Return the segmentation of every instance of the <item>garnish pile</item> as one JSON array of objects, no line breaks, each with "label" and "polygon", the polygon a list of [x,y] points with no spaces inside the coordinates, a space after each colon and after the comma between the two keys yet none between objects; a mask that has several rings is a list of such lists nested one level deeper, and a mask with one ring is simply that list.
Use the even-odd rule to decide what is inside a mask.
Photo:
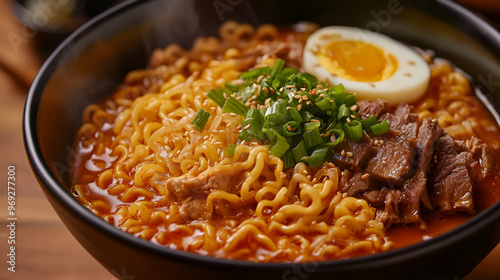
[{"label": "garnish pile", "polygon": [[[257,141],[263,144],[268,144],[270,154],[282,158],[284,162],[284,169],[292,167],[298,162],[303,161],[311,167],[318,167],[331,158],[333,149],[346,139],[354,141],[360,140],[363,136],[363,131],[371,132],[374,137],[389,131],[389,127],[386,121],[380,122],[373,116],[362,120],[357,112],[356,97],[351,93],[347,93],[341,84],[331,87],[317,80],[312,74],[302,73],[297,69],[284,67],[285,61],[278,58],[272,68],[268,67],[258,68],[239,74],[239,84],[226,82],[224,87],[210,90],[207,96],[218,104],[225,112],[245,116],[239,138],[246,141]],[[211,115],[207,112],[201,109],[193,120],[193,125],[201,131]],[[229,145],[226,152],[229,157],[234,151],[235,145]]]}]

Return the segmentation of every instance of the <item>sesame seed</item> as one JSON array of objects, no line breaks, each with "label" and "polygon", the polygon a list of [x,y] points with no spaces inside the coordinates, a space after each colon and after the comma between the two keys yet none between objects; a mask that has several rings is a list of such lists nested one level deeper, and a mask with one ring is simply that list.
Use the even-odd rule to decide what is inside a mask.
[{"label": "sesame seed", "polygon": [[381,140],[379,141],[380,145],[386,144],[385,143],[385,141],[383,140]]},{"label": "sesame seed", "polygon": [[369,178],[370,174],[366,173],[360,177],[364,180],[365,180]]},{"label": "sesame seed", "polygon": [[334,142],[336,138],[335,135],[336,134],[332,134],[330,138],[330,142]]},{"label": "sesame seed", "polygon": [[351,123],[351,119],[349,118],[346,119],[347,123]]},{"label": "sesame seed", "polygon": [[352,105],[350,109],[352,110],[350,111],[356,111],[358,109],[358,105],[354,105],[353,106]]},{"label": "sesame seed", "polygon": [[292,107],[288,106],[287,105],[286,110],[288,110]]},{"label": "sesame seed", "polygon": [[322,92],[319,96],[319,98],[323,98],[324,96],[324,94]]},{"label": "sesame seed", "polygon": [[346,155],[349,157],[353,157],[353,153],[351,152],[346,152]]},{"label": "sesame seed", "polygon": [[379,145],[379,140],[375,140],[374,143],[375,145]]},{"label": "sesame seed", "polygon": [[235,128],[239,130],[240,128],[241,130],[241,124],[240,124]]},{"label": "sesame seed", "polygon": [[297,99],[301,99],[302,98],[301,95],[295,95],[294,98]]},{"label": "sesame seed", "polygon": [[411,65],[415,65],[415,62],[413,61],[408,61],[408,64]]},{"label": "sesame seed", "polygon": [[282,179],[286,178],[286,173],[282,172],[281,172],[280,176]]},{"label": "sesame seed", "polygon": [[303,100],[304,99],[299,99],[299,103],[301,103]]},{"label": "sesame seed", "polygon": [[300,88],[301,91],[305,91],[306,89],[307,88],[302,88],[304,87]]},{"label": "sesame seed", "polygon": [[313,177],[312,183],[317,183],[317,181],[318,181],[316,177],[314,179]]},{"label": "sesame seed", "polygon": [[235,92],[231,94],[232,97],[236,97],[237,93],[238,92]]},{"label": "sesame seed", "polygon": [[276,93],[276,90],[275,92],[274,88],[271,87],[270,90],[272,93]]},{"label": "sesame seed", "polygon": [[222,145],[222,142],[216,142],[213,144],[217,146],[218,145]]},{"label": "sesame seed", "polygon": [[279,90],[280,93],[282,93],[284,89],[282,86]]},{"label": "sesame seed", "polygon": [[230,116],[237,116],[237,114],[233,112],[229,113]]},{"label": "sesame seed", "polygon": [[223,91],[223,96],[226,100],[228,98],[226,93],[224,92]]},{"label": "sesame seed", "polygon": [[256,109],[256,106],[255,105],[251,105],[251,109]]},{"label": "sesame seed", "polygon": [[257,81],[255,82],[260,83],[265,76],[264,75],[260,75],[257,79]]},{"label": "sesame seed", "polygon": [[352,119],[356,119],[356,116],[352,114],[350,115]]},{"label": "sesame seed", "polygon": [[334,103],[334,100],[331,100],[328,102],[333,103]]},{"label": "sesame seed", "polygon": [[291,99],[287,102],[290,103],[294,102],[293,101],[293,99]]},{"label": "sesame seed", "polygon": [[314,96],[315,95],[317,95],[317,90],[315,89],[311,89],[309,92],[310,94]]},{"label": "sesame seed", "polygon": [[345,150],[342,150],[341,153],[342,156],[345,156],[346,154]]},{"label": "sesame seed", "polygon": [[436,119],[432,119],[432,121],[431,122],[435,124],[435,123],[439,121]]},{"label": "sesame seed", "polygon": [[240,99],[241,101],[243,97],[241,96],[237,97],[235,99],[240,101]]},{"label": "sesame seed", "polygon": [[302,108],[302,104],[299,104],[297,108],[297,109],[299,112]]},{"label": "sesame seed", "polygon": [[319,120],[315,119],[311,119],[310,122],[321,122]]},{"label": "sesame seed", "polygon": [[319,83],[316,87],[316,88],[321,89],[325,88],[320,84]]},{"label": "sesame seed", "polygon": [[286,88],[288,89],[295,88],[295,86],[293,85],[287,85]]},{"label": "sesame seed", "polygon": [[288,125],[286,127],[288,131],[291,131],[291,127],[292,126]]},{"label": "sesame seed", "polygon": [[269,89],[265,87],[262,89],[262,90],[267,93],[269,92]]}]

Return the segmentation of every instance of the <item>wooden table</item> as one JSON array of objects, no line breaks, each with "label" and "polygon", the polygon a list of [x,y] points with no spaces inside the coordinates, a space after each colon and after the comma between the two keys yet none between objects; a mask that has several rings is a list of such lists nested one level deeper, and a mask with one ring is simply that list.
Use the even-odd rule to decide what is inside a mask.
[{"label": "wooden table", "polygon": [[[7,3],[3,0],[0,4],[0,33],[2,37],[0,41],[0,139],[1,143],[0,152],[0,218],[1,222],[0,235],[0,279],[10,280],[23,279],[50,280],[79,280],[83,279],[104,280],[116,279],[92,258],[77,242],[68,231],[52,209],[42,192],[32,173],[25,155],[22,136],[22,114],[25,97],[28,89],[28,85],[38,69],[39,63],[33,53],[30,40],[17,46],[17,52],[11,41],[6,40],[6,35],[14,33],[22,35],[22,27],[9,17]],[[16,273],[8,272],[6,264],[8,246],[7,242],[8,233],[5,224],[7,217],[7,173],[9,165],[14,165],[16,169],[16,214],[18,218],[16,230]],[[500,279],[500,244],[474,270],[466,279],[475,280]]]}]

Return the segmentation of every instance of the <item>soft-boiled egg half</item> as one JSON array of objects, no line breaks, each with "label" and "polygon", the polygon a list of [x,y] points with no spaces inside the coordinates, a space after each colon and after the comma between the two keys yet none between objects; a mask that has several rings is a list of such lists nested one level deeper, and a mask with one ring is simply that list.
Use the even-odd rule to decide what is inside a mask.
[{"label": "soft-boiled egg half", "polygon": [[314,75],[321,81],[327,82],[333,85],[342,84],[349,91],[355,93],[358,99],[385,99],[392,103],[402,102],[407,103],[417,100],[426,92],[430,77],[430,68],[424,59],[416,52],[410,48],[384,35],[366,30],[357,28],[341,26],[329,26],[322,28],[311,34],[306,43],[303,56],[303,64],[306,71]]}]

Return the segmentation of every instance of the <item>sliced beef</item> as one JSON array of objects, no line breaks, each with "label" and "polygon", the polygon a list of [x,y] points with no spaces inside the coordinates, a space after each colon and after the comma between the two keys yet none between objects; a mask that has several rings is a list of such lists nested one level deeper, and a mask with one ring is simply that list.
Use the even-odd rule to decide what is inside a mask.
[{"label": "sliced beef", "polygon": [[[206,207],[206,199],[211,192],[219,190],[234,194],[238,192],[244,180],[244,173],[239,170],[225,169],[227,170],[215,169],[209,169],[196,177],[185,175],[171,178],[166,181],[166,188],[170,197],[181,205],[180,211],[186,221],[201,219],[207,218]],[[215,215],[218,215],[217,211],[225,211],[224,207],[220,205],[215,205]]]},{"label": "sliced beef", "polygon": [[357,171],[353,173],[347,170],[342,173],[342,177],[340,185],[340,191],[347,194],[348,196],[357,197],[362,194],[368,191],[373,189],[374,184],[372,179],[370,178],[369,174]]},{"label": "sliced beef", "polygon": [[376,148],[376,152],[374,156],[368,160],[366,171],[379,180],[389,186],[393,187],[399,185],[410,175],[412,162],[414,156],[415,144],[415,139],[407,139],[406,137],[396,136],[393,131],[386,133],[381,138],[385,143]]},{"label": "sliced beef", "polygon": [[371,141],[367,134],[364,132],[363,138],[357,141],[353,141],[349,140],[343,142],[335,149],[335,153],[333,155],[333,161],[335,165],[343,169],[360,170],[364,169],[367,161],[371,156],[373,152],[373,149]]},{"label": "sliced beef", "polygon": [[363,100],[357,102],[358,109],[357,111],[361,118],[364,119],[374,115],[378,118],[383,114],[387,112],[388,105],[388,101],[379,99],[375,101]]},{"label": "sliced beef", "polygon": [[418,115],[411,112],[411,106],[406,105],[400,105],[395,109],[393,113],[386,113],[381,116],[379,120],[386,120],[392,130],[379,138],[385,142],[379,147],[377,147],[375,156],[369,160],[366,170],[378,179],[385,182],[391,186],[398,186],[413,173],[411,167],[415,153],[414,153],[416,142],[418,127]]},{"label": "sliced beef", "polygon": [[488,145],[481,140],[473,136],[471,139],[463,141],[459,140],[455,142],[460,151],[469,151],[473,156],[476,161],[480,163],[480,167],[479,174],[481,177],[485,177],[493,173],[494,173],[496,165],[495,158],[495,154],[493,149]]},{"label": "sliced beef", "polygon": [[412,112],[412,110],[410,106],[406,104],[400,104],[393,113],[386,113],[380,117],[380,121],[386,120],[390,127],[394,131],[400,131],[401,134],[405,135],[408,139],[416,138],[418,132],[419,126],[419,122],[418,115]]},{"label": "sliced beef", "polygon": [[433,207],[428,195],[426,188],[430,164],[434,152],[436,140],[441,136],[442,130],[436,122],[434,122],[429,118],[423,120],[423,122],[419,129],[417,139],[417,151],[413,165],[415,171],[412,177],[405,181],[403,185],[401,198],[399,202],[399,208],[401,212],[401,221],[404,223],[415,223],[421,220],[420,213],[420,204],[431,210]]},{"label": "sliced beef", "polygon": [[443,134],[436,142],[436,158],[432,168],[430,185],[429,187],[433,203],[442,211],[451,212],[459,212],[474,213],[474,203],[472,194],[473,186],[472,172],[475,162],[470,152],[460,152],[453,139],[447,134]]},{"label": "sliced beef", "polygon": [[382,222],[386,228],[394,224],[400,224],[400,216],[399,203],[401,195],[401,191],[387,188],[383,188],[380,193],[384,198],[384,209],[377,210],[376,219]]}]

